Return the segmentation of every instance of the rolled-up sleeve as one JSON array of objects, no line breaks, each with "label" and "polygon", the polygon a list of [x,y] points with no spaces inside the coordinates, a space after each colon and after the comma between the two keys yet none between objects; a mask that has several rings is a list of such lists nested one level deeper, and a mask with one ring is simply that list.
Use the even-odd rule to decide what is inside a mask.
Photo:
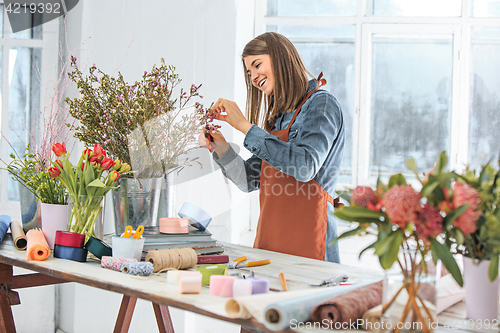
[{"label": "rolled-up sleeve", "polygon": [[312,95],[310,99],[302,108],[300,117],[301,121],[293,140],[286,142],[254,125],[249,130],[244,141],[244,147],[257,157],[265,161],[278,170],[292,176],[299,181],[306,182],[313,179],[323,164],[342,126],[342,113],[338,101],[330,94],[320,90]]}]

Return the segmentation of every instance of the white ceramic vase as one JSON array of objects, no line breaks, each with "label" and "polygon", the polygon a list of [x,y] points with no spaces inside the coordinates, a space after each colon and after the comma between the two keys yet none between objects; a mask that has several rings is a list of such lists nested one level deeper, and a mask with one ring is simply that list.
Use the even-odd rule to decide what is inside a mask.
[{"label": "white ceramic vase", "polygon": [[467,257],[463,257],[464,267],[464,278],[465,298],[467,313],[467,318],[475,320],[498,320],[499,288],[499,278],[497,277],[495,281],[491,282],[488,275],[488,270],[490,262],[489,260],[485,260],[478,264],[472,259]]},{"label": "white ceramic vase", "polygon": [[64,205],[52,204],[41,203],[41,218],[42,230],[50,248],[51,249],[55,248],[54,247],[55,234],[57,230],[61,230],[66,231],[68,224],[68,205]]}]

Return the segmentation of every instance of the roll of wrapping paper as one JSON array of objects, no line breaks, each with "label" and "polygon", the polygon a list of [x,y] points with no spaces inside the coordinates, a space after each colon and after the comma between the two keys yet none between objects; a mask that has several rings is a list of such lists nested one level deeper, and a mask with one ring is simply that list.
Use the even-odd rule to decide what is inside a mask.
[{"label": "roll of wrapping paper", "polygon": [[90,237],[85,245],[85,248],[95,256],[100,259],[104,256],[112,256],[112,248],[108,245],[102,241],[94,237]]},{"label": "roll of wrapping paper", "polygon": [[54,243],[63,246],[70,247],[83,248],[85,239],[85,235],[79,233],[63,231],[61,230],[57,230],[55,234],[55,238]]},{"label": "roll of wrapping paper", "polygon": [[13,220],[10,226],[13,240],[15,247],[19,250],[25,250],[27,245],[27,238],[23,230],[19,221]]},{"label": "roll of wrapping paper", "polygon": [[8,230],[11,223],[11,217],[8,215],[0,215],[0,243],[2,242]]},{"label": "roll of wrapping paper", "polygon": [[121,258],[117,257],[103,256],[101,259],[101,267],[109,269],[120,272],[121,270],[122,265],[127,262],[137,262],[137,260],[132,258]]},{"label": "roll of wrapping paper", "polygon": [[304,322],[308,320],[316,306],[335,297],[368,285],[374,283],[375,281],[369,282],[346,286],[326,288],[325,287],[324,292],[312,294],[276,302],[269,304],[264,308],[263,315],[263,322],[266,327],[271,330],[279,330],[291,327],[292,319],[297,322]]},{"label": "roll of wrapping paper", "polygon": [[45,260],[50,254],[50,249],[46,239],[41,229],[35,228],[37,229],[31,229],[26,233],[27,239],[27,261],[38,261]]},{"label": "roll of wrapping paper", "polygon": [[153,264],[149,262],[126,262],[122,264],[121,271],[124,273],[132,275],[144,276],[148,276],[152,274],[153,272]]},{"label": "roll of wrapping paper", "polygon": [[333,298],[317,306],[312,313],[311,320],[315,322],[322,322],[325,318],[331,326],[337,323],[345,323],[349,324],[357,322],[362,317],[365,312],[374,307],[381,304],[382,300],[382,281],[372,284],[366,286]]},{"label": "roll of wrapping paper", "polygon": [[223,264],[218,264],[216,265],[205,265],[201,266],[196,269],[198,271],[202,274],[202,284],[205,285],[209,285],[210,283],[210,277],[213,275],[227,275],[227,266]]},{"label": "roll of wrapping paper", "polygon": [[85,249],[77,247],[71,247],[55,244],[54,247],[54,252],[53,254],[55,258],[70,260],[80,262],[86,262],[88,251]]}]

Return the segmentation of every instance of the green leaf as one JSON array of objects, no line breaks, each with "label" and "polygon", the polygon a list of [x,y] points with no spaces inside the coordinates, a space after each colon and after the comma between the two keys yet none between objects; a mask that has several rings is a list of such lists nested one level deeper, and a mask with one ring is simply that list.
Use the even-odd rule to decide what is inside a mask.
[{"label": "green leaf", "polygon": [[394,263],[397,260],[400,247],[403,241],[404,237],[402,230],[398,229],[390,235],[389,239],[389,245],[386,252],[380,256],[380,263],[384,269],[389,269]]},{"label": "green leaf", "polygon": [[432,180],[433,178],[435,179],[435,177],[432,177],[432,175],[429,176],[429,181],[424,185],[421,191],[421,193],[422,197],[426,197],[430,195],[436,188],[440,183],[438,180]]},{"label": "green leaf", "polygon": [[386,214],[382,212],[378,211],[374,211],[360,206],[345,206],[336,210],[336,212],[340,213],[344,216],[347,216],[355,218],[370,218],[377,219],[377,220],[381,217],[386,217]]},{"label": "green leaf", "polygon": [[440,175],[443,171],[446,166],[447,162],[448,158],[447,160],[446,152],[444,151],[442,151],[439,156],[436,162],[436,165],[434,169],[434,174],[436,175]]},{"label": "green leaf", "polygon": [[375,247],[376,242],[375,242],[371,244],[362,250],[359,255],[358,258],[360,258],[363,253],[367,250]]},{"label": "green leaf", "polygon": [[499,269],[499,257],[498,255],[491,258],[488,272],[489,278],[492,282],[497,278]]},{"label": "green leaf", "polygon": [[407,185],[406,181],[403,175],[401,174],[396,174],[392,176],[391,175],[389,182],[389,188],[395,185]]},{"label": "green leaf", "polygon": [[459,207],[459,208],[449,213],[446,217],[443,222],[444,227],[446,228],[451,225],[452,225],[453,221],[457,218],[464,212],[467,210],[468,206],[468,204],[466,204]]},{"label": "green leaf", "polygon": [[417,179],[421,180],[420,179],[418,172],[418,169],[416,165],[415,159],[413,158],[408,158],[406,162],[406,167],[414,172],[417,178]]},{"label": "green leaf", "polygon": [[344,232],[344,233],[333,240],[327,245],[330,246],[336,243],[338,240],[356,235],[358,234],[366,228],[359,226],[357,228]]},{"label": "green leaf", "polygon": [[100,179],[96,179],[94,180],[87,185],[87,186],[94,187],[98,187],[102,188],[106,186],[105,185]]},{"label": "green leaf", "polygon": [[444,245],[440,243],[434,238],[429,238],[430,244],[431,242],[433,256],[439,258],[447,269],[452,275],[453,277],[460,286],[463,287],[463,281],[461,273],[459,268],[454,258],[449,249]]},{"label": "green leaf", "polygon": [[341,198],[347,201],[347,202],[351,202],[351,195],[346,191],[341,191],[343,192],[339,192],[338,195]]}]

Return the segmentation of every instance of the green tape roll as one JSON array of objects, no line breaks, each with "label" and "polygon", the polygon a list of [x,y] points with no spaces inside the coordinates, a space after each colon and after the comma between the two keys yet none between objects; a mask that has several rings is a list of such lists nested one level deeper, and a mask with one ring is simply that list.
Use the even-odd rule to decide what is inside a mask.
[{"label": "green tape roll", "polygon": [[197,271],[201,272],[202,276],[202,285],[209,285],[210,283],[210,276],[213,275],[227,275],[227,266],[224,264],[213,264],[211,265],[205,265],[201,266],[196,269]]},{"label": "green tape roll", "polygon": [[91,236],[85,245],[85,249],[86,249],[94,255],[100,259],[104,256],[112,256],[112,251],[111,247],[102,241],[96,238],[92,237]]}]

